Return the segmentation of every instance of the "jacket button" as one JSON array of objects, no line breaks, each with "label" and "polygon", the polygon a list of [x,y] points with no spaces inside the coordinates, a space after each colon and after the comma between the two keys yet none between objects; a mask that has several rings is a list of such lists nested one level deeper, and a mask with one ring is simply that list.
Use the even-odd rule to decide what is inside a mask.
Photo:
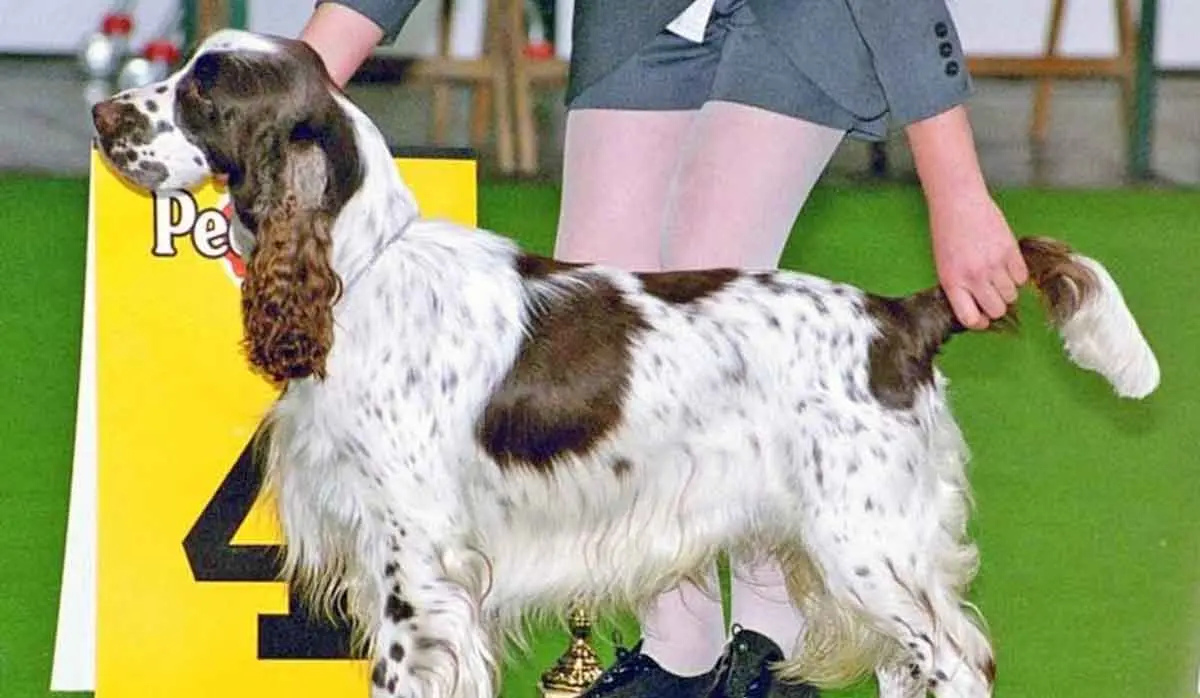
[{"label": "jacket button", "polygon": [[949,58],[953,53],[953,45],[949,42],[941,42],[938,48],[940,56],[944,58]]},{"label": "jacket button", "polygon": [[949,32],[948,25],[944,22],[938,21],[934,26],[934,31],[935,35],[939,38],[943,38],[947,36]]},{"label": "jacket button", "polygon": [[946,75],[953,77],[958,75],[960,70],[959,62],[953,61],[948,61],[945,67],[945,71]]}]

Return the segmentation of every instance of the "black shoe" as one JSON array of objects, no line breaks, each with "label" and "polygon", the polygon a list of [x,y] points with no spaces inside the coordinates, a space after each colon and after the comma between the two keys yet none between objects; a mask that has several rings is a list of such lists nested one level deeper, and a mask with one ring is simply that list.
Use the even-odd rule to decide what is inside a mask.
[{"label": "black shoe", "polygon": [[720,663],[704,674],[692,677],[681,677],[668,672],[650,657],[641,653],[642,642],[638,642],[630,651],[620,647],[616,651],[616,659],[579,698],[717,698]]},{"label": "black shoe", "polygon": [[779,646],[766,636],[744,628],[736,627],[724,657],[725,666],[721,682],[722,698],[819,698],[819,692],[815,687],[802,683],[785,682],[773,675],[769,665],[783,660],[784,656]]}]

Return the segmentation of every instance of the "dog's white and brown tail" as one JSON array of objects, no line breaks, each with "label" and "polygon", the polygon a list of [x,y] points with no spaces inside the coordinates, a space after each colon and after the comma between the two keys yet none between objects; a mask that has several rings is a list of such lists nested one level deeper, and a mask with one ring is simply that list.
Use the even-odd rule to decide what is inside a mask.
[{"label": "dog's white and brown tail", "polygon": [[1105,377],[1121,397],[1144,398],[1159,385],[1160,369],[1154,354],[1126,303],[1117,283],[1099,262],[1076,252],[1060,241],[1039,237],[1027,237],[1020,240],[1019,245],[1030,274],[1030,279],[1042,296],[1052,323],[1064,341],[1064,347],[1070,359],[1082,368],[1096,372]]}]

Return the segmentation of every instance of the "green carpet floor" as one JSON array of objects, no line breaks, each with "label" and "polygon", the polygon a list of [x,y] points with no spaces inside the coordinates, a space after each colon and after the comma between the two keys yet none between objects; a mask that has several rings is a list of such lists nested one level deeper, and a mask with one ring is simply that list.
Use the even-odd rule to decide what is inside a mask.
[{"label": "green carpet floor", "polygon": [[[952,342],[941,363],[953,381],[953,401],[974,454],[971,472],[979,506],[972,527],[983,549],[983,570],[972,597],[986,615],[998,646],[1000,698],[1180,698],[1194,696],[1200,655],[1200,479],[1197,426],[1200,389],[1200,316],[1194,307],[1200,297],[1200,193],[1010,191],[998,196],[1017,231],[1060,236],[1108,263],[1159,355],[1164,374],[1161,391],[1144,403],[1118,402],[1098,378],[1069,366],[1031,296],[1023,298],[1024,328],[1018,336],[965,336]],[[72,447],[83,281],[86,186],[80,179],[0,178],[0,638],[0,698],[32,698],[48,695]],[[802,215],[785,257],[785,265],[855,282],[884,293],[902,293],[934,283],[920,194],[907,188],[818,189]],[[545,185],[486,185],[480,190],[481,223],[516,236],[537,252],[551,250],[558,191]],[[512,660],[506,678],[507,698],[532,698],[536,676],[563,648],[563,633],[538,634],[532,655]],[[597,639],[606,659],[612,655],[606,629]]]}]

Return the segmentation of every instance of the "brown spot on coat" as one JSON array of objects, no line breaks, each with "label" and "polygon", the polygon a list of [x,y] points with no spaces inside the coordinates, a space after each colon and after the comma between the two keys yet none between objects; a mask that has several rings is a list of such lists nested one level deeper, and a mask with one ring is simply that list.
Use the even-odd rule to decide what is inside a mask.
[{"label": "brown spot on coat", "polygon": [[[742,274],[737,269],[718,269],[688,270],[636,273],[635,275],[641,282],[645,292],[666,302],[682,304],[696,301],[720,291]],[[515,268],[522,277],[533,280],[541,280],[555,274],[566,273],[588,266],[582,263],[569,262],[523,252],[515,259]]]},{"label": "brown spot on coat", "polygon": [[645,292],[669,303],[682,304],[695,302],[720,291],[742,274],[736,269],[709,269],[703,270],[673,271],[637,274]]},{"label": "brown spot on coat", "polygon": [[529,253],[522,253],[515,259],[515,268],[522,277],[532,280],[544,279],[552,274],[566,272],[576,269],[584,265],[577,263],[567,262]]},{"label": "brown spot on coat", "polygon": [[619,290],[602,279],[591,279],[587,288],[575,288],[530,318],[529,331],[510,370],[487,403],[477,430],[478,441],[502,467],[524,465],[543,471],[549,471],[556,459],[569,454],[584,454],[618,425],[630,379],[631,347],[636,334],[649,328],[644,318],[625,299]]},{"label": "brown spot on coat", "polygon": [[869,348],[869,387],[876,399],[886,406],[896,409],[912,408],[918,390],[933,383],[933,362],[939,350],[952,335],[965,329],[957,320],[942,289],[938,287],[901,299],[866,295],[865,310],[879,329]]},{"label": "brown spot on coat", "polygon": [[788,293],[791,289],[787,285],[782,282],[778,273],[768,271],[764,272],[756,272],[750,275],[757,282],[766,290],[775,294],[780,295]]}]

